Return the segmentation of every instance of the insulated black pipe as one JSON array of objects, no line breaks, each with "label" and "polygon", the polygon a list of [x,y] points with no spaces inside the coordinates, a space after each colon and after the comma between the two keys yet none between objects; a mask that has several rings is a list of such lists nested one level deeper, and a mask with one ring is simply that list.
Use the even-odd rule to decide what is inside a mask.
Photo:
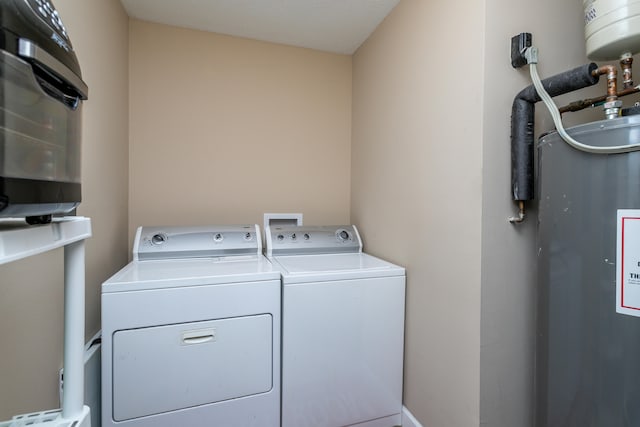
[{"label": "insulated black pipe", "polygon": [[[534,86],[530,85],[519,93],[513,101],[511,121],[511,154],[512,176],[512,196],[515,201],[534,200],[534,123],[535,103],[541,100]],[[594,85],[599,81],[599,76],[593,76],[592,72],[599,67],[594,63],[590,63],[582,66],[542,80],[543,88],[553,97]]]}]

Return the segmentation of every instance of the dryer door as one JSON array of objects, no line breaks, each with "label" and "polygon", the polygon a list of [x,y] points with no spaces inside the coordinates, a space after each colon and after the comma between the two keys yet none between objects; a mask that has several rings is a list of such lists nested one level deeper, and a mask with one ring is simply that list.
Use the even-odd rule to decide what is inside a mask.
[{"label": "dryer door", "polygon": [[268,392],[273,387],[272,368],[272,316],[268,314],[118,331],[113,336],[113,420],[121,421]]}]

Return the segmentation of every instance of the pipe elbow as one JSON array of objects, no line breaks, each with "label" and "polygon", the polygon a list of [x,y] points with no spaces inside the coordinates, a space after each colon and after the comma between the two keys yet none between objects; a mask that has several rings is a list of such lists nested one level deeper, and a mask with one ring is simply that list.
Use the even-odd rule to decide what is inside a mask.
[{"label": "pipe elbow", "polygon": [[525,221],[525,210],[524,201],[519,201],[518,203],[519,207],[519,211],[517,217],[512,216],[508,218],[508,221],[512,224],[519,224]]},{"label": "pipe elbow", "polygon": [[603,65],[592,71],[592,77],[606,75],[607,79],[607,96],[606,101],[608,102],[617,101],[617,68],[612,65]]}]

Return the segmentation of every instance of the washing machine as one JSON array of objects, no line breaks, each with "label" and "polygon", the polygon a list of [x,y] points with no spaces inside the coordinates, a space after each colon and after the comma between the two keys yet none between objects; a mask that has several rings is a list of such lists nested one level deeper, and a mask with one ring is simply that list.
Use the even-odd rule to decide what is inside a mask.
[{"label": "washing machine", "polygon": [[282,427],[391,427],[401,425],[403,373],[405,286],[405,269],[362,252],[362,242],[356,226],[344,226],[271,226],[265,231],[267,256],[281,272],[283,286],[282,373]]},{"label": "washing machine", "polygon": [[102,284],[102,427],[120,427],[280,427],[280,349],[281,289],[280,274],[263,255],[260,231],[257,225],[242,226],[166,227],[141,227],[136,232],[132,262]]}]

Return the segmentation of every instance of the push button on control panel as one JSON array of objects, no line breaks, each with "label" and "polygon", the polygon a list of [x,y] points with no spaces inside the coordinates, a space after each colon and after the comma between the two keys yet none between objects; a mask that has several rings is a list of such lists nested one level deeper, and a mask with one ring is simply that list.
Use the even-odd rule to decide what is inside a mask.
[{"label": "push button on control panel", "polygon": [[48,0],[27,0],[27,2],[33,11],[38,13],[43,20],[53,28],[56,32],[64,37],[64,39],[68,41],[68,36],[62,20],[60,17],[58,12]]}]

